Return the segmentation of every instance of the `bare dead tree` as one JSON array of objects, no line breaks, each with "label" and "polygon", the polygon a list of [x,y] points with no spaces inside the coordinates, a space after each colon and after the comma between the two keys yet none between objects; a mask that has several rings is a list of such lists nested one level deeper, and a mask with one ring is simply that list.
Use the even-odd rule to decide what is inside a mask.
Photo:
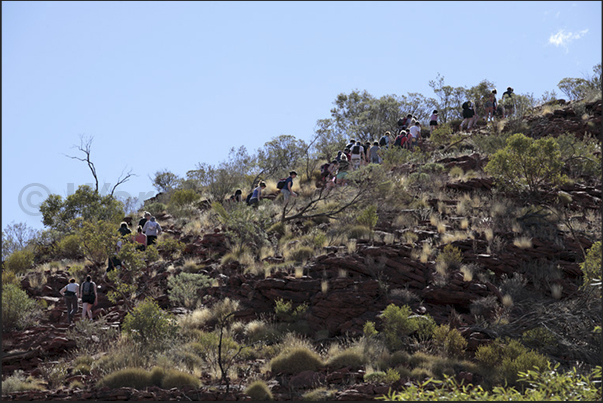
[{"label": "bare dead tree", "polygon": [[90,160],[91,150],[91,145],[93,140],[93,136],[86,138],[82,135],[80,135],[80,146],[74,146],[71,148],[76,148],[85,154],[85,158],[73,156],[65,155],[72,159],[76,159],[80,161],[86,162],[94,178],[95,182],[95,192],[98,193],[98,179],[96,169],[94,163]]},{"label": "bare dead tree", "polygon": [[[339,187],[329,190],[325,188],[319,188],[309,198],[304,200],[303,204],[296,208],[295,213],[289,215],[297,205],[297,198],[290,199],[282,208],[281,221],[283,222],[300,219],[309,219],[321,217],[330,218],[336,218],[347,209],[353,206],[359,205],[367,201],[373,193],[374,184],[364,181],[359,182],[343,187]],[[325,202],[333,201],[338,203],[329,204]]]},{"label": "bare dead tree", "polygon": [[[98,193],[99,183],[96,168],[94,164],[91,159],[91,147],[93,140],[93,136],[87,137],[82,136],[84,135],[79,135],[80,141],[80,145],[71,147],[84,153],[85,157],[72,156],[63,154],[69,158],[74,159],[81,161],[86,162],[92,174],[95,181],[95,192]],[[132,174],[132,170],[128,171],[128,173],[124,175],[125,167],[124,169],[118,178],[117,182],[111,190],[110,196],[113,197],[115,191],[118,186],[126,182],[133,176],[137,176],[138,175]]]}]

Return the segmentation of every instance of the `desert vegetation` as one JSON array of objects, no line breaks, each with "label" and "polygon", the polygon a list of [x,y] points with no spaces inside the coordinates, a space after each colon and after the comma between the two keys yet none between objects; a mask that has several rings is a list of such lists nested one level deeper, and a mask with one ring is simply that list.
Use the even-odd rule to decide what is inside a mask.
[{"label": "desert vegetation", "polygon": [[[338,95],[330,118],[319,120],[315,135],[308,143],[286,134],[275,138],[251,155],[244,147],[232,149],[226,161],[215,166],[200,163],[182,179],[168,170],[158,171],[152,181],[159,194],[128,216],[121,202],[84,185],[66,199],[52,194],[41,206],[45,230],[37,232],[14,222],[2,232],[3,399],[19,400],[19,393],[67,389],[107,393],[117,389],[203,391],[217,397],[249,395],[253,400],[344,400],[352,397],[388,400],[601,400],[601,98],[599,64],[591,81],[562,80],[560,87],[572,102],[518,95],[514,116],[459,133],[457,113],[464,98],[486,95],[490,82],[454,91],[439,77],[430,84],[438,98],[386,96],[377,100],[364,91]],[[438,104],[444,123],[413,151],[392,148],[384,150],[382,163],[363,166],[347,176],[348,185],[328,190],[320,180],[319,165],[334,158],[351,137],[364,141],[395,127],[398,117],[410,111],[422,119]],[[58,291],[73,276],[81,283],[88,273],[98,283],[101,297],[93,321],[80,320],[68,329]],[[116,231],[123,219],[135,226],[143,211],[152,211],[164,229],[156,244],[143,251]],[[227,199],[239,187],[246,196],[261,179],[268,185],[256,209]],[[293,168],[299,173],[293,185],[299,196],[286,205],[275,183]],[[49,358],[42,358],[30,335],[51,333],[62,336]],[[106,272],[107,260],[115,255],[122,263],[120,269]]]}]

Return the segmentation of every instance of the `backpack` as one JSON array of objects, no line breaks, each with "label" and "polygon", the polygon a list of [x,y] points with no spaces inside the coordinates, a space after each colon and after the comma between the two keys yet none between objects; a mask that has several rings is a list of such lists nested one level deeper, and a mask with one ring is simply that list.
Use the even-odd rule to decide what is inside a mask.
[{"label": "backpack", "polygon": [[82,295],[84,296],[88,296],[93,295],[93,287],[91,282],[84,282],[82,288]]},{"label": "backpack", "polygon": [[360,154],[360,146],[358,145],[354,145],[352,148],[351,154]]},{"label": "backpack", "polygon": [[401,133],[399,136],[397,136],[395,140],[393,145],[396,146],[401,146],[401,141],[403,136],[404,137]]},{"label": "backpack", "polygon": [[285,187],[285,185],[287,178],[282,178],[284,179],[280,179],[277,183],[277,188],[280,189],[286,188]]},{"label": "backpack", "polygon": [[330,168],[330,163],[325,163],[320,167],[321,171],[321,175],[322,177],[326,177],[327,176],[329,172],[328,171],[329,166]]},{"label": "backpack", "polygon": [[386,141],[386,137],[384,136],[382,137],[381,138],[379,142],[379,146],[383,147],[386,146],[387,142]]},{"label": "backpack", "polygon": [[401,118],[397,121],[397,125],[400,127],[404,125],[406,120],[405,118]]},{"label": "backpack", "polygon": [[253,192],[252,192],[248,194],[245,200],[246,200],[246,202],[249,206],[249,202],[253,194]]},{"label": "backpack", "polygon": [[462,104],[462,109],[469,109],[469,101],[466,101],[466,102]]}]

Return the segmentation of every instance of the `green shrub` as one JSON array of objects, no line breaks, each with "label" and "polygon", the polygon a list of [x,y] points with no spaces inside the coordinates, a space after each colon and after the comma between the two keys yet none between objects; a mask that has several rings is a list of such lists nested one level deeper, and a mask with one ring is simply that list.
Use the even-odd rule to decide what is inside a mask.
[{"label": "green shrub", "polygon": [[498,339],[486,345],[481,345],[475,353],[475,357],[478,362],[487,368],[495,368],[499,369],[500,374],[507,383],[513,384],[517,381],[519,373],[534,369],[536,367],[540,369],[545,368],[548,364],[548,360],[543,356],[523,346],[519,341],[506,338],[504,340]]},{"label": "green shrub", "polygon": [[363,332],[364,336],[368,337],[375,336],[379,333],[376,329],[375,327],[375,323],[371,321],[366,321],[363,327]]},{"label": "green shrub", "polygon": [[79,238],[76,234],[71,234],[62,238],[56,245],[56,252],[61,256],[65,258],[72,259],[79,259],[82,255]]},{"label": "green shrub", "polygon": [[84,221],[80,218],[71,221],[70,226],[77,228],[76,233],[79,240],[80,246],[86,258],[98,265],[106,264],[107,260],[116,250],[116,245],[119,238],[119,234],[116,230],[115,224],[111,222],[99,221]]},{"label": "green shrub", "polygon": [[541,348],[554,345],[557,341],[555,335],[551,331],[544,327],[538,327],[525,331],[522,335],[521,341],[527,346],[535,348]]},{"label": "green shrub", "polygon": [[192,189],[183,189],[179,190],[176,190],[172,195],[169,203],[178,206],[182,206],[193,203],[198,200],[201,196]]},{"label": "green shrub", "polygon": [[356,217],[356,221],[361,225],[365,226],[371,230],[374,228],[377,223],[378,219],[377,210],[377,206],[371,205],[360,212]]},{"label": "green shrub", "polygon": [[143,368],[125,368],[109,374],[103,377],[99,382],[98,386],[103,387],[105,386],[113,389],[125,387],[129,387],[137,389],[145,388],[153,385],[151,381],[151,373]]},{"label": "green shrub", "polygon": [[450,328],[450,326],[446,324],[442,324],[434,329],[433,336],[435,342],[449,357],[458,357],[463,355],[467,346],[467,341],[456,328]]},{"label": "green shrub", "polygon": [[150,212],[161,213],[159,212],[164,212],[167,208],[166,204],[159,202],[154,202],[145,207],[146,210]]},{"label": "green shrub", "polygon": [[180,304],[190,309],[196,307],[197,303],[201,298],[199,294],[199,290],[209,287],[212,283],[212,279],[205,275],[200,273],[189,273],[183,272],[175,276],[168,278],[168,295],[172,304]]},{"label": "green shrub", "polygon": [[308,370],[316,371],[322,367],[323,363],[319,356],[314,352],[305,347],[297,347],[282,353],[270,361],[270,368],[273,373],[281,373],[296,374]]},{"label": "green shrub", "polygon": [[548,401],[552,400],[567,401],[601,401],[600,381],[601,377],[601,366],[596,367],[589,375],[578,375],[575,368],[564,373],[558,371],[559,363],[552,369],[548,366],[540,371],[529,370],[520,374],[518,379],[526,386],[519,391],[510,386],[496,387],[491,390],[486,390],[480,386],[471,387],[471,385],[460,384],[452,377],[446,377],[443,382],[436,382],[432,380],[410,385],[398,392],[390,392],[385,396],[377,399],[393,401],[482,401]]},{"label": "green shrub", "polygon": [[275,301],[275,313],[278,320],[285,322],[295,322],[301,319],[305,314],[308,308],[308,304],[304,303],[299,305],[295,308],[292,307],[292,301],[285,301],[280,298]]},{"label": "green shrub", "polygon": [[170,389],[176,387],[191,386],[197,388],[201,385],[201,381],[193,375],[183,372],[176,370],[168,370],[165,374],[162,380],[161,384],[162,388],[166,389]]},{"label": "green shrub", "polygon": [[367,360],[363,353],[357,349],[353,348],[350,348],[340,352],[329,359],[326,364],[333,369],[338,369],[346,367],[359,368],[366,364]]},{"label": "green shrub", "polygon": [[431,133],[429,138],[432,143],[437,146],[448,145],[451,143],[452,136],[453,130],[452,132],[452,127],[447,123],[443,123],[445,124],[438,125]]},{"label": "green shrub", "polygon": [[490,159],[483,171],[493,176],[497,186],[503,189],[519,191],[527,188],[531,192],[536,192],[547,184],[557,185],[565,181],[562,172],[563,164],[558,143],[552,138],[544,138],[535,140],[520,133],[516,133],[507,139],[507,144],[505,148],[496,152]]},{"label": "green shrub", "polygon": [[27,249],[23,249],[14,252],[8,257],[5,263],[5,267],[9,270],[16,274],[22,274],[26,273],[29,269],[33,267],[34,261],[34,251]]},{"label": "green shrub", "polygon": [[158,240],[156,244],[157,250],[162,252],[166,256],[170,259],[173,260],[179,257],[186,245],[184,243],[177,240],[170,236],[164,236]]},{"label": "green shrub", "polygon": [[2,325],[3,331],[25,328],[34,324],[40,313],[40,309],[34,300],[28,297],[27,293],[21,289],[19,285],[10,283],[2,285]]},{"label": "green shrub", "polygon": [[265,382],[261,380],[257,380],[252,383],[245,389],[245,393],[251,397],[253,401],[269,401],[273,400],[273,395],[269,388]]},{"label": "green shrub", "polygon": [[369,382],[390,384],[396,382],[400,379],[400,374],[396,369],[390,368],[386,371],[377,371],[370,373],[364,374],[364,382]]},{"label": "green shrub", "polygon": [[138,304],[131,312],[127,314],[122,325],[122,331],[129,336],[137,343],[147,348],[152,349],[160,347],[163,343],[176,335],[177,327],[173,322],[171,315],[161,309],[158,305],[151,297],[147,297],[144,301]]},{"label": "green shrub", "polygon": [[409,306],[404,305],[399,307],[394,304],[389,304],[381,315],[384,324],[383,329],[385,336],[386,343],[390,351],[395,351],[400,349],[404,346],[405,340],[408,336],[417,331],[419,326],[417,320],[408,319],[412,312]]}]

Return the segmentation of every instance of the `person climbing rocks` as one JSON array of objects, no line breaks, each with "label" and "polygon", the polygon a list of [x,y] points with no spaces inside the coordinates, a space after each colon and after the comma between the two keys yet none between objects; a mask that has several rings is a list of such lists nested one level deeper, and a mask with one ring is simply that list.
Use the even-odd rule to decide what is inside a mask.
[{"label": "person climbing rocks", "polygon": [[61,289],[59,293],[64,297],[67,309],[68,321],[69,324],[73,323],[73,319],[77,313],[78,307],[78,300],[80,296],[79,284],[77,283],[75,278],[71,278],[68,284]]}]

